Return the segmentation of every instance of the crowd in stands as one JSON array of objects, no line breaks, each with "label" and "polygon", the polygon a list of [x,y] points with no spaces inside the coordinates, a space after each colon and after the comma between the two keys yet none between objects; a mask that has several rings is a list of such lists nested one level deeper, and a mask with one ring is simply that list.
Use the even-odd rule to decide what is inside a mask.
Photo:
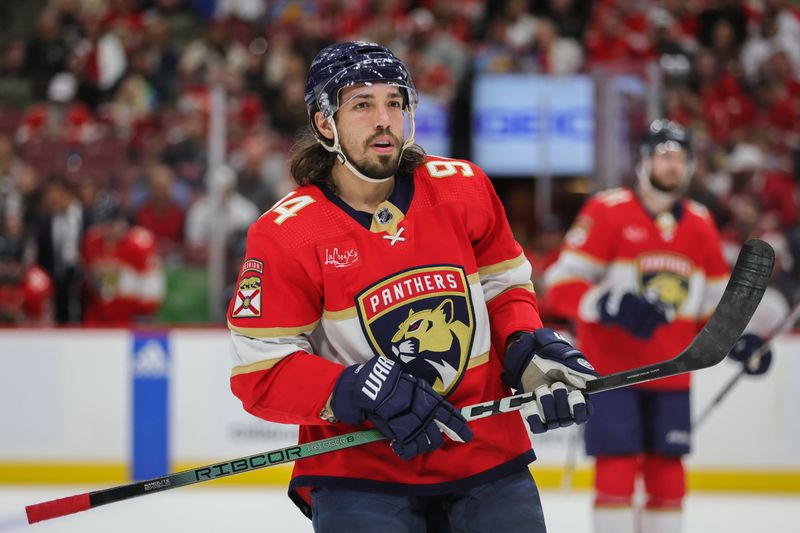
[{"label": "crowd in stands", "polygon": [[[362,38],[388,45],[409,65],[419,90],[449,105],[453,120],[469,116],[469,85],[475,74],[520,72],[559,75],[596,72],[600,69],[643,72],[644,64],[657,64],[661,75],[661,103],[665,116],[689,127],[695,139],[696,173],[689,194],[710,208],[733,255],[743,239],[753,234],[769,239],[780,252],[780,281],[789,300],[796,300],[800,275],[800,219],[798,207],[800,164],[800,9],[786,0],[489,0],[318,0],[47,0],[43,9],[0,43],[0,323],[120,323],[152,320],[165,296],[165,269],[206,263],[211,226],[222,223],[227,234],[228,269],[235,271],[247,226],[291,188],[285,161],[296,136],[305,132],[304,82],[309,62],[319,48],[333,41]],[[226,163],[208,179],[210,101],[215,84],[226,91]],[[522,238],[538,264],[551,257],[569,220],[559,220]],[[469,157],[468,128],[453,128],[453,157]],[[508,213],[531,225],[536,218],[524,209]]]}]

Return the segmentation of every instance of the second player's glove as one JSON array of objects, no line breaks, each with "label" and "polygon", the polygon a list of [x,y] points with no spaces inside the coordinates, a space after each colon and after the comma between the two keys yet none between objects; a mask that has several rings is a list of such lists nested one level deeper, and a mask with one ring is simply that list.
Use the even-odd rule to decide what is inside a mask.
[{"label": "second player's glove", "polygon": [[531,332],[522,332],[507,347],[504,363],[504,371],[501,377],[504,383],[518,391],[527,392],[535,392],[537,401],[528,403],[523,412],[532,433],[542,433],[548,430],[586,422],[591,414],[591,402],[580,390],[585,388],[588,381],[595,379],[598,375],[582,353],[570,344],[554,331],[546,328],[541,328]]},{"label": "second player's glove", "polygon": [[630,292],[609,291],[598,300],[598,309],[602,323],[616,325],[624,329],[637,338],[645,340],[650,338],[658,327],[672,320],[674,313],[670,307],[656,299],[649,299],[640,295]]},{"label": "second player's glove", "polygon": [[758,335],[750,333],[745,333],[739,338],[734,346],[729,353],[729,357],[733,360],[739,362],[743,365],[744,372],[750,375],[761,375],[767,372],[771,364],[772,356],[772,351],[768,348],[763,351],[759,357],[754,357],[755,353],[764,344],[764,340]]},{"label": "second player's glove", "polygon": [[425,381],[400,370],[400,365],[384,357],[376,356],[363,364],[351,366],[345,369],[337,380],[331,398],[331,409],[338,420],[350,424],[360,424],[366,419],[372,422],[381,433],[390,438],[392,448],[402,459],[409,459],[416,455],[439,448],[443,442],[442,431],[454,440],[468,442],[474,436],[462,414],[441,396]]}]

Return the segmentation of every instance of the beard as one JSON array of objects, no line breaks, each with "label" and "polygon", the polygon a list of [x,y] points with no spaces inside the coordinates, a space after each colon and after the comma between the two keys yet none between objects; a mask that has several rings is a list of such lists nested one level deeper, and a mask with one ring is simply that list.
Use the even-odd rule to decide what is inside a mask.
[{"label": "beard", "polygon": [[[343,146],[342,148],[347,158],[356,169],[365,176],[377,180],[383,180],[395,175],[399,166],[400,158],[400,151],[396,148],[402,145],[402,141],[392,134],[388,132],[380,132],[369,139],[364,145],[365,154],[362,158],[357,159],[351,155],[351,151]],[[395,148],[395,152],[391,154],[374,154],[370,154],[370,148],[374,140],[380,136],[384,136],[389,134],[393,139]]]},{"label": "beard", "polygon": [[658,191],[666,193],[674,193],[682,191],[684,186],[683,179],[672,180],[672,182],[666,182],[659,177],[659,176],[651,171],[650,180],[652,187]]}]

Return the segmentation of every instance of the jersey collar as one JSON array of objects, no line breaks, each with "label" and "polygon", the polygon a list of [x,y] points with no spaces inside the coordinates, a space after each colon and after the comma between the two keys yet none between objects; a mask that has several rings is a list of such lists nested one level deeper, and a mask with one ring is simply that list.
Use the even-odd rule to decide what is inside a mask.
[{"label": "jersey collar", "polygon": [[[389,197],[381,205],[390,204],[404,215],[407,213],[413,198],[414,190],[414,180],[411,176],[410,178],[396,178],[394,188]],[[327,185],[321,184],[315,184],[324,195],[334,204],[346,213],[360,225],[369,230],[373,227],[374,214],[354,209],[335,194]]]}]

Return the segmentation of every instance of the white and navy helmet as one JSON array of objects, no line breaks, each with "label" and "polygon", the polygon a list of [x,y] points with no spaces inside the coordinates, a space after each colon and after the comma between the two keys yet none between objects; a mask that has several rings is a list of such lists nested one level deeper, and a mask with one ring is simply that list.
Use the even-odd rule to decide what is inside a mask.
[{"label": "white and navy helmet", "polygon": [[645,134],[641,148],[642,157],[650,157],[659,151],[684,150],[689,161],[692,157],[691,137],[684,127],[677,123],[666,119],[656,119],[649,126]]},{"label": "white and navy helmet", "polygon": [[314,59],[309,69],[305,90],[305,102],[310,120],[317,108],[327,119],[333,115],[339,107],[338,94],[341,89],[348,86],[364,83],[386,83],[398,86],[404,96],[406,110],[413,112],[418,104],[418,95],[412,79],[405,65],[387,48],[379,44],[363,41],[352,41],[330,45],[320,51]]},{"label": "white and navy helmet", "polygon": [[[363,41],[350,41],[331,45],[321,50],[314,59],[309,69],[305,90],[305,102],[310,123],[319,143],[327,150],[336,154],[340,161],[358,177],[369,182],[380,182],[391,178],[377,179],[366,176],[356,169],[348,160],[341,147],[334,116],[340,105],[339,94],[343,88],[354,85],[379,83],[392,85],[398,87],[404,98],[404,110],[408,116],[410,131],[401,148],[401,152],[414,143],[415,122],[414,115],[419,99],[418,94],[408,69],[388,48],[375,43]],[[315,125],[314,116],[318,109],[331,124],[334,135],[333,142],[322,139]]]}]

